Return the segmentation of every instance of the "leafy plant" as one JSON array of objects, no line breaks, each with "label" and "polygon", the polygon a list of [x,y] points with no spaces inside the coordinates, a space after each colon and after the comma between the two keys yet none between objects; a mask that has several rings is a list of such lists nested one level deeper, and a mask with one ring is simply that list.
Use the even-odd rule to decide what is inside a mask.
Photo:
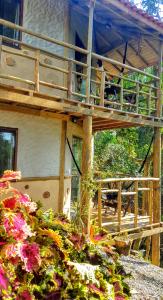
[{"label": "leafy plant", "polygon": [[126,275],[123,269],[119,264],[116,252],[112,249],[111,242],[106,233],[93,226],[91,227],[91,231],[89,239],[82,233],[62,214],[56,215],[51,209],[45,212],[37,208],[36,203],[32,202],[28,195],[23,194],[10,186],[10,181],[20,179],[20,172],[6,171],[0,179],[0,194],[2,200],[0,206],[0,299],[16,300],[71,299],[83,300],[92,299],[110,300],[114,299],[118,300],[128,299],[130,294],[128,287],[124,281]]}]

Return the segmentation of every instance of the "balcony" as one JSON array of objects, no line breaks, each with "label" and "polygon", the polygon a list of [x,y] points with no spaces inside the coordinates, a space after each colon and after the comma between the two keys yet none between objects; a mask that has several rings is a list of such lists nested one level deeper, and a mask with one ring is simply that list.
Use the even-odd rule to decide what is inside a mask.
[{"label": "balcony", "polygon": [[158,189],[160,185],[160,181],[158,178],[148,177],[142,177],[138,178],[118,178],[100,179],[95,181],[98,187],[98,194],[95,198],[94,207],[92,213],[92,219],[97,220],[98,225],[108,230],[110,235],[113,236],[122,235],[124,238],[126,233],[128,236],[132,240],[145,237],[162,232],[163,232],[163,228],[162,223],[155,222],[158,212],[155,203],[155,199],[154,192]]},{"label": "balcony", "polygon": [[[42,40],[47,47],[39,47],[25,42],[25,38],[21,41],[13,40],[4,36],[0,37],[1,66],[0,75],[1,97],[0,95],[1,108],[6,107],[9,103],[13,102],[17,105],[34,109],[37,111],[41,110],[41,114],[54,112],[69,114],[81,119],[84,114],[93,116],[93,131],[116,128],[146,125],[160,127],[163,125],[162,114],[162,105],[160,99],[160,78],[149,73],[122,63],[113,59],[99,55],[95,53],[91,53],[92,66],[88,66],[88,50],[69,44],[29,30],[4,20],[0,18],[0,24],[21,32],[22,36],[29,35],[35,41]],[[123,67],[123,71],[118,75],[104,67],[109,64],[118,69]],[[76,53],[80,53],[83,58],[81,61],[74,58]],[[97,60],[102,61],[103,69],[97,67]],[[48,51],[49,45],[53,46],[53,51]],[[55,51],[55,47],[59,47],[59,51]]]}]

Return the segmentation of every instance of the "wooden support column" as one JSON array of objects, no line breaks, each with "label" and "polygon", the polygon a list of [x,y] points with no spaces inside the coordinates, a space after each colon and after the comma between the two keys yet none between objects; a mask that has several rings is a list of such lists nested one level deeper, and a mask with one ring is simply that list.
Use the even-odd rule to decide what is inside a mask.
[{"label": "wooden support column", "polygon": [[91,197],[90,182],[92,174],[92,158],[93,154],[92,147],[92,117],[90,116],[85,116],[83,122],[83,130],[84,134],[83,139],[82,160],[82,176],[81,197],[81,217],[85,228],[85,232],[89,234],[90,230],[90,226],[91,208]]},{"label": "wooden support column", "polygon": [[60,152],[60,171],[59,188],[58,206],[58,210],[61,214],[63,212],[64,204],[64,186],[65,168],[65,156],[66,144],[67,126],[67,121],[62,121],[61,137]]},{"label": "wooden support column", "polygon": [[91,67],[92,51],[93,33],[93,21],[95,1],[97,0],[90,0],[89,15],[88,33],[88,35],[87,50],[90,52],[87,55],[87,72],[86,89],[86,102],[88,103],[90,102],[90,98],[91,80]]},{"label": "wooden support column", "polygon": [[[160,128],[156,128],[154,129],[155,135],[153,146],[153,176],[156,177],[161,178],[161,130]],[[153,183],[153,223],[159,223],[161,218],[161,193],[160,180],[158,183],[157,181]],[[160,234],[158,234],[152,236],[152,263],[158,266],[160,265]],[[158,75],[160,78],[158,95],[157,102],[157,117],[161,116],[162,99],[161,92],[161,81],[162,61],[162,50],[163,48],[161,44],[160,45],[159,54],[160,52],[158,67]]]}]

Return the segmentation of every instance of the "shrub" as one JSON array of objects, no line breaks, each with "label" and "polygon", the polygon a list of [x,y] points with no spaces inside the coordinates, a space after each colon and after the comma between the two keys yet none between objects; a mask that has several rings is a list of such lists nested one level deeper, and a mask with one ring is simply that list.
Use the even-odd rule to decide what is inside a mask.
[{"label": "shrub", "polygon": [[118,261],[118,257],[112,248],[111,243],[105,232],[101,231],[92,226],[89,240],[82,232],[78,232],[78,228],[74,229],[74,225],[63,215],[55,215],[53,211],[49,210],[45,212],[38,208],[35,202],[32,202],[28,195],[23,194],[19,191],[10,186],[10,181],[20,179],[20,172],[6,171],[0,179],[0,195],[1,199],[0,208],[0,299],[16,300],[51,299],[80,299],[78,300],[95,299],[108,300],[115,299],[117,300],[128,299],[129,291],[127,285],[123,282],[126,275]]}]

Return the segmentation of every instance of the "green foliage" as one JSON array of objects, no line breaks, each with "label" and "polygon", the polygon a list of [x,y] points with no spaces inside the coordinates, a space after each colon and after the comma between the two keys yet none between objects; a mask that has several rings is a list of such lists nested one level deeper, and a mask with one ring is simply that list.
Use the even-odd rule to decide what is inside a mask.
[{"label": "green foliage", "polygon": [[160,5],[162,1],[158,0],[142,0],[142,6],[145,11],[149,14],[154,16],[158,18],[160,18]]},{"label": "green foliage", "polygon": [[111,247],[112,242],[105,231],[101,230],[94,226],[91,226],[89,237],[79,230],[78,224],[73,224],[62,214],[56,215],[51,209],[45,212],[37,208],[36,203],[32,202],[28,196],[11,187],[9,181],[13,180],[20,179],[20,172],[6,171],[2,178],[0,178],[0,192],[2,200],[0,204],[0,291],[0,300],[39,300],[52,299],[59,300],[63,299],[90,300],[96,299],[103,300],[107,299],[114,300],[128,300],[130,295],[129,289],[124,280],[127,276],[123,269],[119,264],[117,252]]},{"label": "green foliage", "polygon": [[104,172],[106,176],[114,176],[119,174],[126,175],[132,175],[132,176],[136,175],[140,167],[141,163],[145,156],[152,138],[153,132],[152,128],[143,127],[141,128],[120,129],[116,131],[108,131],[100,132],[95,135],[95,168],[96,172]]}]

